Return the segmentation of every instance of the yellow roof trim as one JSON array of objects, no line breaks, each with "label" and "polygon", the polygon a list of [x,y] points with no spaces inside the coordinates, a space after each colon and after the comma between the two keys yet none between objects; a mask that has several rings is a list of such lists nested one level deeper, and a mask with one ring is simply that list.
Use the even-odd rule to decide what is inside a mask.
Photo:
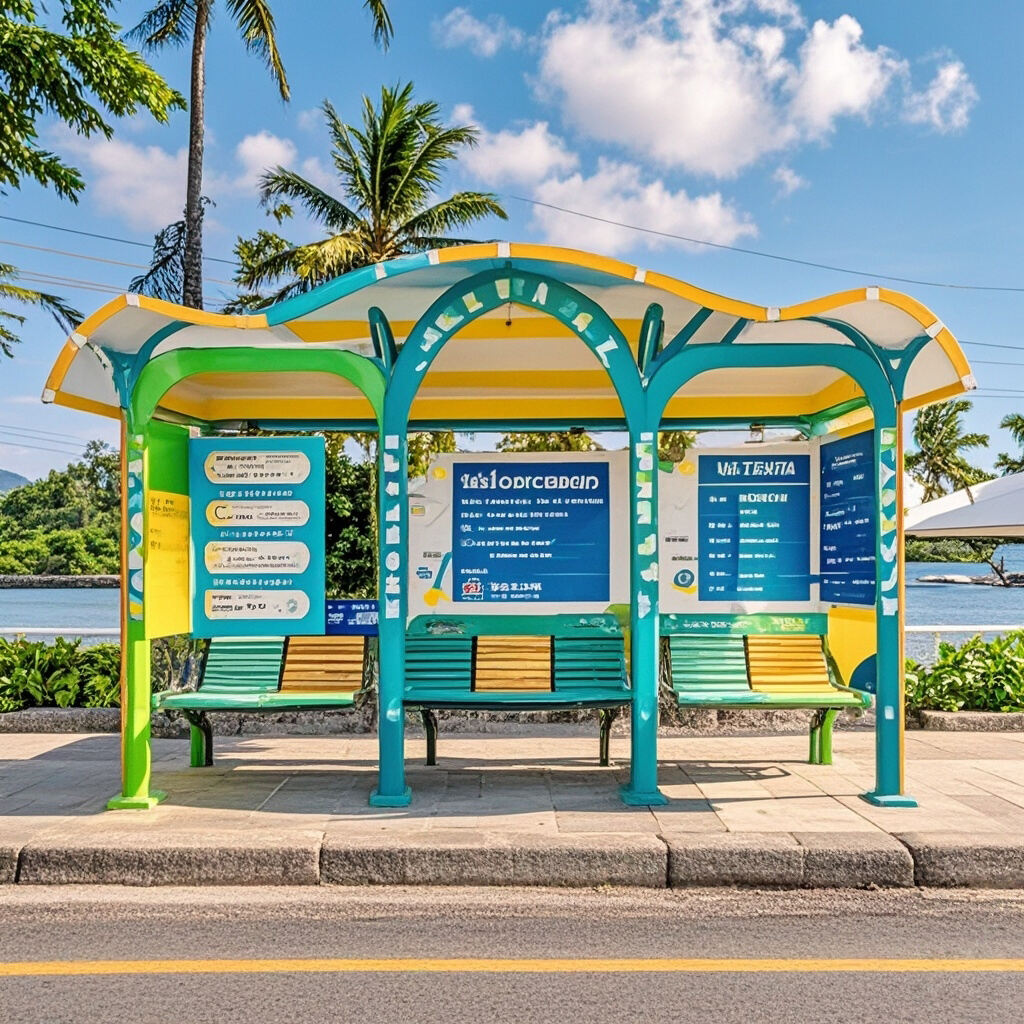
[{"label": "yellow roof trim", "polygon": [[[925,330],[941,320],[931,310],[919,301],[904,293],[884,288],[879,288],[879,299],[897,307],[918,321]],[[961,378],[970,374],[970,367],[955,336],[944,325],[942,329],[933,339],[938,342]]]},{"label": "yellow roof trim", "polygon": [[142,309],[164,315],[191,325],[243,329],[256,329],[269,327],[266,313],[246,314],[223,314],[194,309],[144,295],[133,295],[130,302]]},{"label": "yellow roof trim", "polygon": [[644,275],[646,284],[691,301],[714,311],[758,321],[768,321],[767,308],[727,297],[703,289],[669,276],[649,271]]},{"label": "yellow roof trim", "polygon": [[866,300],[866,292],[864,288],[859,288],[836,293],[779,309],[779,321],[799,319],[812,316],[819,316],[839,307]]},{"label": "yellow roof trim", "polygon": [[123,413],[119,407],[78,396],[58,392],[54,397],[53,404],[114,419],[121,419]]}]

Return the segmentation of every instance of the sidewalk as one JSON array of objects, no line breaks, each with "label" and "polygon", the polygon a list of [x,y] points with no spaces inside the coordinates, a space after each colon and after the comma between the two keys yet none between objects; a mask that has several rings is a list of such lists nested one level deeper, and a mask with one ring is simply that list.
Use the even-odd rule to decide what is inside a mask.
[{"label": "sidewalk", "polygon": [[[918,809],[879,809],[858,798],[873,782],[873,735],[854,731],[837,734],[834,766],[807,765],[805,736],[660,739],[660,786],[671,802],[662,808],[629,808],[617,799],[627,768],[596,766],[597,736],[547,727],[519,735],[441,734],[438,768],[423,767],[423,738],[410,739],[408,773],[414,796],[411,808],[371,809],[366,800],[375,780],[375,736],[221,738],[215,768],[189,770],[186,741],[154,740],[154,785],[170,794],[154,811],[103,811],[106,800],[118,790],[118,739],[109,735],[10,734],[0,737],[0,882],[160,884],[451,884],[846,887],[919,885],[1024,888],[1024,733],[907,733],[907,790],[921,803]],[[611,757],[626,759],[629,739],[614,737]]]}]

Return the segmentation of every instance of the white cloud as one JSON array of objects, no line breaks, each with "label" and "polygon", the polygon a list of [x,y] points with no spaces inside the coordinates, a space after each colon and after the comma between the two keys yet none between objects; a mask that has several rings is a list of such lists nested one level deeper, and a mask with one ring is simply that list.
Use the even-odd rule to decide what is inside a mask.
[{"label": "white cloud", "polygon": [[971,80],[963,63],[958,60],[950,60],[940,66],[928,87],[920,92],[909,92],[904,105],[904,117],[909,122],[929,125],[942,134],[963,130],[968,124],[971,110],[979,98],[977,90]]},{"label": "white cloud", "polygon": [[185,195],[187,152],[184,148],[172,153],[158,146],[142,146],[119,139],[84,139],[61,127],[56,132],[61,148],[70,152],[84,167],[88,188],[87,194],[106,212],[116,214],[132,226],[141,230],[157,230],[182,217]]},{"label": "white cloud", "polygon": [[297,116],[297,123],[300,129],[304,131],[315,131],[321,127],[324,122],[324,113],[318,108],[311,108],[300,111]]},{"label": "white cloud", "polygon": [[[541,40],[538,91],[557,102],[564,120],[592,140],[613,144],[660,165],[721,178],[733,176],[768,155],[827,138],[844,118],[867,119],[885,108],[893,89],[909,81],[909,63],[886,46],[866,44],[861,24],[849,14],[807,25],[796,0],[660,0],[644,9],[630,0],[590,0],[581,14],[551,14]],[[974,91],[961,64],[959,72],[943,68],[930,87],[907,106],[905,116],[950,130],[965,122]]]},{"label": "white cloud", "polygon": [[522,46],[526,38],[523,31],[511,25],[500,15],[491,14],[482,20],[474,16],[467,8],[459,6],[452,9],[442,18],[434,21],[432,28],[435,40],[440,46],[450,49],[467,48],[479,57],[492,58],[504,47],[515,48]]},{"label": "white cloud", "polygon": [[[692,197],[683,189],[674,192],[660,180],[645,181],[643,171],[634,164],[601,159],[594,175],[586,176],[578,172],[566,177],[554,177],[539,184],[533,192],[538,201],[625,224],[730,245],[741,238],[757,235],[756,225],[717,192]],[[542,207],[535,207],[534,222],[549,242],[609,254],[619,253],[640,247],[655,249],[669,247],[696,248],[690,244]]]},{"label": "white cloud", "polygon": [[777,168],[772,176],[772,180],[779,186],[779,196],[787,197],[802,188],[807,187],[808,181],[789,167],[784,165]]},{"label": "white cloud", "polygon": [[821,20],[815,22],[800,49],[798,70],[794,83],[790,112],[795,121],[803,126],[809,137],[820,137],[834,129],[836,120],[842,116],[866,117],[883,97],[894,80],[907,73],[907,64],[885,47],[869,48],[862,43],[863,29],[853,16],[843,14],[832,23]]},{"label": "white cloud", "polygon": [[[539,121],[518,128],[491,132],[479,126],[478,145],[465,151],[460,157],[461,166],[476,178],[490,186],[509,183],[522,185],[536,183],[552,175],[572,171],[579,163],[577,155],[570,150],[562,139],[551,131],[547,122]],[[475,123],[474,112],[469,105],[461,104],[453,110],[453,121],[458,124]]]},{"label": "white cloud", "polygon": [[266,170],[280,165],[286,167],[294,166],[298,155],[296,147],[289,139],[279,137],[265,130],[246,136],[235,147],[235,155],[242,168],[241,174],[237,180],[237,188],[256,190],[260,179]]}]

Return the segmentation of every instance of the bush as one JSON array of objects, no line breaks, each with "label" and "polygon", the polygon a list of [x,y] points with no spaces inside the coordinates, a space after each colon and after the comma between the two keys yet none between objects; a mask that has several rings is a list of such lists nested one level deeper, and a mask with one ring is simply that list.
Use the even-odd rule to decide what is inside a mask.
[{"label": "bush", "polygon": [[0,638],[0,712],[18,711],[28,707],[73,707],[101,708],[119,706],[120,648],[115,644],[102,644],[82,649],[80,640],[57,638],[53,644],[18,639],[11,641]]},{"label": "bush", "polygon": [[975,637],[958,647],[949,643],[940,643],[938,660],[930,669],[911,659],[906,660],[906,704],[909,711],[919,710],[1024,712],[1024,631],[1013,631],[990,641]]}]

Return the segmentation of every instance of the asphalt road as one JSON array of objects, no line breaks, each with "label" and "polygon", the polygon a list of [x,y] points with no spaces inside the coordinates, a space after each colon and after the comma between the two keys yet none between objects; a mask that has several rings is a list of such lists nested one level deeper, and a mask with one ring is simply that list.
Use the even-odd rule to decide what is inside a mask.
[{"label": "asphalt road", "polygon": [[[263,1024],[329,1021],[530,1024],[534,1022],[687,1022],[888,1022],[1021,1021],[1024,1001],[1024,894],[907,892],[831,893],[689,892],[371,889],[249,890],[137,890],[73,887],[52,890],[18,886],[0,890],[0,1022],[222,1022]],[[378,958],[403,961],[398,965],[365,963]]]}]

